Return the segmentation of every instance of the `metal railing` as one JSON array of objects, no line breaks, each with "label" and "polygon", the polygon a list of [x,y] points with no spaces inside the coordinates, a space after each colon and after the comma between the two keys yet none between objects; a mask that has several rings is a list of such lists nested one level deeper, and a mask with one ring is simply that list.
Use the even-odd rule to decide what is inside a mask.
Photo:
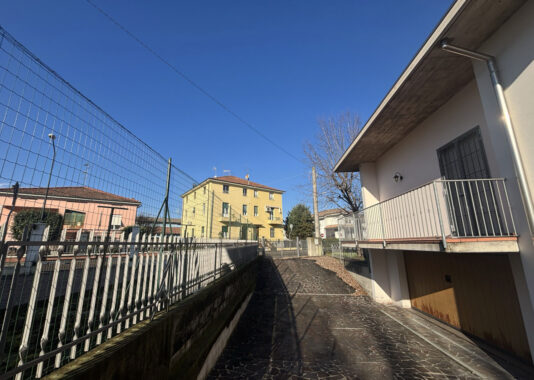
[{"label": "metal railing", "polygon": [[[253,260],[257,254],[257,245],[244,243],[199,243],[173,236],[160,237],[146,234],[141,237],[130,234],[128,238],[123,234],[114,238],[97,240],[93,233],[87,241],[9,241],[1,247],[2,260],[0,268],[0,317],[3,325],[0,333],[1,377],[39,378],[143,320],[153,317],[155,313],[177,302],[230,271]],[[32,252],[38,252],[36,264],[27,259]]]},{"label": "metal railing", "polygon": [[507,190],[505,178],[490,179],[437,180],[390,199],[368,207],[354,215],[356,240],[374,240],[403,239],[440,238],[446,246],[446,238],[483,237],[501,237],[517,235]]}]

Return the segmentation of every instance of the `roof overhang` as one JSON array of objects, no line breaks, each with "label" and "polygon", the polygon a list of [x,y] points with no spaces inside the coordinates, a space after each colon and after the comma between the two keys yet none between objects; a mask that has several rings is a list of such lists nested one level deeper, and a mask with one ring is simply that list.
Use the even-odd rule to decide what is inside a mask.
[{"label": "roof overhang", "polygon": [[456,0],[398,79],[352,143],[335,166],[334,171],[339,172],[359,171],[360,164],[374,162],[418,125],[443,105],[455,94],[474,78],[471,61],[464,57],[448,53],[440,49],[439,44],[442,39],[447,38],[456,45],[475,50],[503,24],[527,0]]}]

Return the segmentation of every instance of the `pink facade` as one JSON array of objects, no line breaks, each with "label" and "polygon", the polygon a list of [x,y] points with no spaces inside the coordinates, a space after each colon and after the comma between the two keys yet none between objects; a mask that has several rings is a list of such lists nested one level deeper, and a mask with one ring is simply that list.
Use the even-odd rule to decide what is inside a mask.
[{"label": "pink facade", "polygon": [[[83,187],[74,187],[70,188],[50,188],[45,210],[56,211],[64,217],[64,223],[63,228],[72,233],[79,229],[101,231],[107,230],[111,212],[111,207],[116,207],[113,211],[112,230],[118,230],[135,224],[137,209],[141,203],[131,198],[126,198],[94,189]],[[27,189],[21,188],[10,219],[10,225],[7,232],[6,241],[13,240],[10,227],[17,212],[29,209],[42,210],[45,189]],[[11,189],[0,189],[0,225],[4,225],[7,219],[8,214],[12,207],[12,201],[13,197]]]}]

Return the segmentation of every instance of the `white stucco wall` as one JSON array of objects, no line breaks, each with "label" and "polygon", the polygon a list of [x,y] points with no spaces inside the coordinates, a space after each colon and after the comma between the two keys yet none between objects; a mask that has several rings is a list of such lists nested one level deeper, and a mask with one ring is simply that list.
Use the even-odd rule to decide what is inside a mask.
[{"label": "white stucco wall", "polygon": [[[478,50],[495,56],[500,77],[509,109],[522,159],[523,166],[529,182],[530,193],[534,195],[534,22],[534,1],[529,1],[521,8],[492,36]],[[508,142],[500,117],[498,105],[486,65],[482,62],[473,62],[476,79],[488,126],[489,135],[494,144],[494,152],[500,175],[508,179],[509,195],[519,236],[520,257],[511,257],[511,263],[531,350],[534,354],[534,248],[532,235],[526,219]]]},{"label": "white stucco wall", "polygon": [[[321,236],[326,237],[326,234],[325,227],[331,225],[337,225],[338,223],[338,218],[341,216],[338,214],[334,214],[336,215],[327,216],[319,219],[320,232]],[[334,237],[338,237],[338,233],[336,232]]]},{"label": "white stucco wall", "polygon": [[[481,102],[475,81],[472,81],[436,112],[418,126],[396,145],[384,154],[376,163],[376,179],[380,201],[386,200],[441,177],[440,173],[437,150],[457,137],[477,126],[480,127],[492,176],[497,171],[491,144],[488,138],[487,128]],[[404,177],[402,181],[396,182],[392,179],[397,171]],[[365,181],[365,175],[361,174]]]}]

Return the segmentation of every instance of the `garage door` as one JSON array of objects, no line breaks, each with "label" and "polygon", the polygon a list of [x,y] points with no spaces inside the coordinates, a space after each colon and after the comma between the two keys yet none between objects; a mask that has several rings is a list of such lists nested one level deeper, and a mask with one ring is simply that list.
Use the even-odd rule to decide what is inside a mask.
[{"label": "garage door", "polygon": [[502,254],[452,254],[417,252],[404,252],[411,302],[412,306],[466,332],[478,337],[498,347],[525,359],[530,362],[530,353],[508,257]]}]

